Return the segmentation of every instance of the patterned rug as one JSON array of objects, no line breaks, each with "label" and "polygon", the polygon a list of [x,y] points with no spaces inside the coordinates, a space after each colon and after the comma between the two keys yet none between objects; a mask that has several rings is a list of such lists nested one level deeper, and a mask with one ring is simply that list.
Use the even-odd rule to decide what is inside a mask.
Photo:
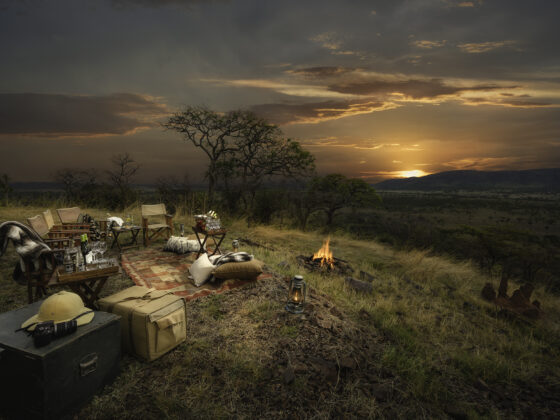
[{"label": "patterned rug", "polygon": [[[231,279],[222,281],[218,280],[213,283],[208,282],[199,287],[195,286],[192,280],[188,278],[190,265],[194,262],[195,253],[180,255],[155,249],[148,248],[122,254],[122,266],[124,270],[136,285],[163,290],[168,290],[179,296],[184,297],[186,301],[214,294],[218,294],[231,289],[242,286],[251,282],[250,280]],[[257,279],[262,279],[272,277],[270,273],[263,273]]]}]

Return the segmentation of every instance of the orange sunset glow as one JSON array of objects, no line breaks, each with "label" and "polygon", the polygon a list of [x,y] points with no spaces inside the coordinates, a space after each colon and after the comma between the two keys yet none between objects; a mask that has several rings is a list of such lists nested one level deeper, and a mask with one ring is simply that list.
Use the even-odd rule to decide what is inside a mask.
[{"label": "orange sunset glow", "polygon": [[429,173],[427,173],[421,170],[408,170],[406,171],[398,171],[398,176],[403,178],[418,177],[429,175]]},{"label": "orange sunset glow", "polygon": [[157,177],[187,174],[192,182],[205,183],[205,153],[160,126],[167,116],[184,106],[203,105],[217,111],[249,110],[279,126],[285,136],[295,139],[314,155],[318,175],[336,172],[373,183],[389,178],[416,177],[457,169],[498,170],[549,168],[560,162],[560,57],[557,50],[558,31],[552,2],[540,8],[528,2],[439,0],[417,1],[298,2],[291,1],[262,4],[256,1],[223,2],[128,0],[103,0],[92,6],[86,0],[51,2],[5,0],[0,16],[2,63],[0,70],[0,165],[13,181],[52,180],[55,170],[68,165],[78,156],[88,156],[85,165],[104,173],[113,154],[129,152],[141,166],[136,182],[152,184]]}]

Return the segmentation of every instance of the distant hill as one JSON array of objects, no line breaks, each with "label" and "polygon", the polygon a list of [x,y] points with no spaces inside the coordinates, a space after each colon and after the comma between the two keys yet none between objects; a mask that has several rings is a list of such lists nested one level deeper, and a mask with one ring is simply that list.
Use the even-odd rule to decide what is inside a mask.
[{"label": "distant hill", "polygon": [[467,170],[447,171],[421,177],[385,180],[374,185],[377,190],[423,190],[427,191],[442,190],[467,190],[478,191],[499,190],[503,191],[560,192],[560,167],[551,169],[543,169],[512,171],[485,171]]}]

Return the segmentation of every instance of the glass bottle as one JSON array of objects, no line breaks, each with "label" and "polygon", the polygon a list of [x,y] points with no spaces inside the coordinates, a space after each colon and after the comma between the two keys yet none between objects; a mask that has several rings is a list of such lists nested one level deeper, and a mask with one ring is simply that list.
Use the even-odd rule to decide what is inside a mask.
[{"label": "glass bottle", "polygon": [[69,249],[67,248],[64,255],[64,259],[63,261],[66,273],[72,273],[74,270],[74,265],[72,259],[70,255]]},{"label": "glass bottle", "polygon": [[82,234],[81,237],[81,253],[83,257],[84,267],[86,264],[86,256],[89,251],[87,234]]}]

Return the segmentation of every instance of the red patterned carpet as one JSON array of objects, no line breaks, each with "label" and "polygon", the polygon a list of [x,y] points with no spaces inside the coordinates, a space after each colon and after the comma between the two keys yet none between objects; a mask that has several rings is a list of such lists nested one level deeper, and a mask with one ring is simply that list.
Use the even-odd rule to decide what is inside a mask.
[{"label": "red patterned carpet", "polygon": [[[122,266],[124,270],[136,285],[163,290],[168,290],[188,300],[194,299],[214,294],[218,294],[231,289],[242,286],[251,282],[247,280],[232,279],[223,281],[219,280],[213,283],[208,282],[197,288],[188,277],[189,273],[188,269],[194,260],[195,254],[180,255],[170,252],[166,252],[149,248],[140,250],[128,252],[122,255]],[[272,277],[270,273],[263,273],[257,279],[262,279]]]}]

